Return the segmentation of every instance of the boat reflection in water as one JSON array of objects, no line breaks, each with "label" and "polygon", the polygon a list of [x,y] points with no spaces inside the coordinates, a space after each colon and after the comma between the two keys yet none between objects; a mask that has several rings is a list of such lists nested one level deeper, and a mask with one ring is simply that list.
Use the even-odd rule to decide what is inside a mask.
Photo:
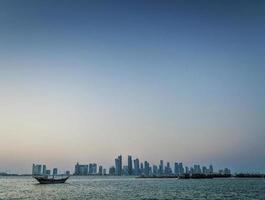
[{"label": "boat reflection in water", "polygon": [[34,178],[41,184],[52,184],[65,183],[65,181],[71,176],[63,175],[51,175],[53,176],[45,175],[33,175],[33,179]]}]

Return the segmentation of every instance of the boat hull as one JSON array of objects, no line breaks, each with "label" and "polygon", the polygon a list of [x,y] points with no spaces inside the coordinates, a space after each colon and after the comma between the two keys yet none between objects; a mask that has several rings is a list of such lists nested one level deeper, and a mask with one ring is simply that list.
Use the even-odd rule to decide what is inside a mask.
[{"label": "boat hull", "polygon": [[58,179],[50,178],[42,177],[34,176],[35,179],[41,184],[56,184],[65,183],[65,182],[69,177],[70,176],[63,178]]}]

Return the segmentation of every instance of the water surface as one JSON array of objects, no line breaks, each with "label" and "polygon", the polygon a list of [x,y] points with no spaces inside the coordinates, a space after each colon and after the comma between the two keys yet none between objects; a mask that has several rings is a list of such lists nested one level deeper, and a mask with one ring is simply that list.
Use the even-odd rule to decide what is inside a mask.
[{"label": "water surface", "polygon": [[85,199],[94,200],[98,199],[109,200],[133,199],[154,200],[192,199],[199,200],[203,199],[230,200],[240,199],[247,200],[265,200],[265,179],[236,179],[232,178],[226,179],[190,180],[164,179],[140,179],[129,177],[78,177],[72,176],[65,184],[45,185],[38,184],[35,180],[30,177],[0,177],[0,200],[13,199],[19,199],[36,200],[40,199],[44,200],[53,199]]}]

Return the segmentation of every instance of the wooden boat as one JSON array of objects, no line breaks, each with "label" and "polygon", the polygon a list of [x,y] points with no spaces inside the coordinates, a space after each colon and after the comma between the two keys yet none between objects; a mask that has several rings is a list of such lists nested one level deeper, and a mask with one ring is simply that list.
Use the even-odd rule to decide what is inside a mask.
[{"label": "wooden boat", "polygon": [[41,184],[52,184],[65,183],[65,181],[71,176],[50,176],[44,175],[46,176],[33,176],[33,178],[34,178]]}]

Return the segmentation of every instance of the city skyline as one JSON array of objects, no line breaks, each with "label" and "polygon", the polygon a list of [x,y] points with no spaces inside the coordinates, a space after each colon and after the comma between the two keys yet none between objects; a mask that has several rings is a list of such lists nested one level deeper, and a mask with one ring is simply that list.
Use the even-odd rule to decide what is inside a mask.
[{"label": "city skyline", "polygon": [[71,169],[77,162],[88,163],[95,161],[106,167],[113,165],[113,158],[120,154],[138,156],[140,160],[147,160],[154,164],[159,158],[171,162],[179,160],[188,165],[195,163],[213,164],[219,168],[229,167],[233,171],[252,171],[265,172],[265,123],[265,66],[265,25],[265,1],[256,0],[252,1],[207,1],[170,1],[129,1],[64,1],[2,0],[0,4],[0,165],[0,171],[9,171],[15,173],[31,173],[31,163],[44,163],[48,166],[55,166],[60,169]]},{"label": "city skyline", "polygon": [[[178,168],[179,173],[193,173],[193,172],[208,173],[207,169],[211,173],[222,173],[222,170],[228,170],[230,174],[232,169],[225,167],[217,167],[213,170],[213,163],[197,163],[193,161],[189,162],[189,164],[181,162],[180,160],[169,161],[161,159],[154,162],[147,161],[146,159],[141,160],[138,156],[134,157],[132,155],[128,155],[127,158],[120,154],[114,159],[112,164],[106,166],[94,161],[90,162],[85,162],[81,163],[80,161],[75,162],[75,167],[66,169],[66,168],[61,169],[56,167],[49,169],[45,162],[34,162],[31,166],[31,173],[15,173],[9,170],[4,171],[0,171],[0,173],[23,175],[35,174],[36,175],[58,175],[65,174],[70,175],[72,172],[72,175],[109,175],[120,176],[127,175],[125,176],[136,175],[142,175],[146,174],[145,169],[147,165],[149,169],[154,174],[154,170],[157,171],[157,175],[168,174],[176,174],[176,165],[180,166]],[[243,170],[239,171],[235,171],[232,173],[263,173],[260,171],[250,171]],[[77,173],[79,167],[83,169]],[[199,171],[196,171],[196,167],[198,167]],[[167,173],[167,167],[168,169],[170,173]],[[110,172],[113,170],[113,173]]]},{"label": "city skyline", "polygon": [[52,176],[67,174],[65,175],[70,175],[71,171],[72,171],[72,175],[85,176],[92,175],[96,175],[103,176],[101,175],[122,176],[144,176],[148,177],[155,176],[182,176],[185,174],[206,174],[214,175],[212,174],[227,175],[232,175],[231,170],[227,167],[223,169],[214,169],[213,165],[211,164],[208,166],[197,164],[194,163],[192,166],[188,166],[179,161],[175,161],[172,163],[167,161],[161,160],[155,164],[145,160],[140,161],[138,157],[134,158],[130,155],[128,155],[127,160],[121,154],[115,158],[112,166],[107,169],[103,166],[95,162],[93,163],[81,163],[77,162],[74,167],[74,170],[63,170],[57,168],[53,168],[53,171],[47,168],[46,164],[37,164],[33,163],[32,168],[32,175],[54,175]]}]

